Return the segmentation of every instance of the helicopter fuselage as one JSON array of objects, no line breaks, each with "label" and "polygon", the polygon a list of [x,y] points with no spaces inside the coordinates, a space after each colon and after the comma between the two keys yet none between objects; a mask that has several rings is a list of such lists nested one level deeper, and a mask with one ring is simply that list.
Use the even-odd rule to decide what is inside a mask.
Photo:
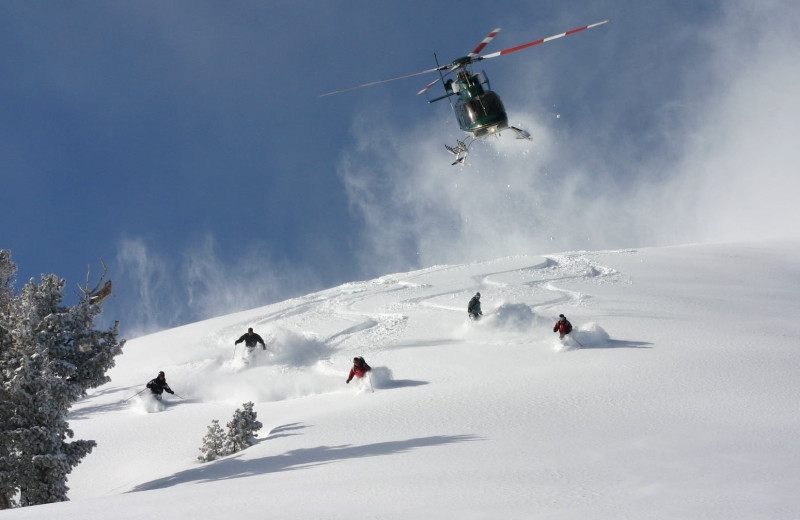
[{"label": "helicopter fuselage", "polygon": [[[509,125],[507,114],[499,95],[492,91],[486,73],[472,73],[471,65],[480,61],[506,55],[606,24],[611,21],[607,19],[596,23],[579,27],[554,35],[486,54],[480,54],[499,32],[500,28],[494,29],[467,55],[442,66],[436,57],[436,67],[430,69],[383,80],[374,81],[322,94],[321,97],[434,72],[439,72],[439,78],[429,83],[416,94],[421,95],[440,82],[444,84],[445,94],[427,102],[432,103],[443,99],[456,98],[451,104],[461,130],[469,134],[472,139],[458,140],[455,146],[445,145],[446,149],[457,157],[453,164],[464,164],[471,143],[478,139],[509,129],[515,133],[517,139],[531,140],[530,133],[518,127]],[[455,79],[444,79],[455,72]]]},{"label": "helicopter fuselage", "polygon": [[477,138],[497,133],[508,128],[508,118],[503,104],[498,94],[491,90],[485,74],[473,74],[465,65],[457,73],[455,80],[448,81],[445,85],[447,93],[446,98],[457,94],[457,99],[453,104],[453,109],[461,129]]}]

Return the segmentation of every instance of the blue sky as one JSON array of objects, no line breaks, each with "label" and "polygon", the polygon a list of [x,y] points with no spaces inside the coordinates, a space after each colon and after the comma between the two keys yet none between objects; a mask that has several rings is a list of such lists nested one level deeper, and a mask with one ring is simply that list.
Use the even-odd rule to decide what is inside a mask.
[{"label": "blue sky", "polygon": [[[0,6],[0,218],[0,246],[11,250],[22,283],[43,273],[57,273],[73,286],[84,281],[88,264],[97,275],[103,258],[116,287],[102,319],[119,322],[128,337],[271,302],[332,285],[445,262],[466,262],[515,254],[797,236],[796,219],[800,70],[796,59],[800,6],[793,2],[647,2],[643,1],[511,2],[357,2],[3,2]],[[509,135],[473,147],[467,168],[453,168],[443,145],[462,137],[446,101],[431,105],[413,94],[434,77],[424,76],[318,99],[326,91],[431,68],[435,51],[443,62],[465,55],[495,26],[504,29],[484,52],[495,51],[607,18],[611,24],[481,64],[505,103],[511,122],[532,132],[533,142],[517,142]]]}]

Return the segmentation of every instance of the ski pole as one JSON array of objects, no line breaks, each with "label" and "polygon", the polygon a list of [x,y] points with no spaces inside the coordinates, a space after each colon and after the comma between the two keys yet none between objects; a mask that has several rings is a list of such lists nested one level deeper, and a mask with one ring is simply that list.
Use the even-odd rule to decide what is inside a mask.
[{"label": "ski pole", "polygon": [[572,336],[573,341],[575,341],[581,348],[585,348],[577,339],[575,336]]},{"label": "ski pole", "polygon": [[237,345],[235,343],[234,349],[233,356],[232,360],[235,360],[235,357]]},{"label": "ski pole", "polygon": [[179,398],[183,400],[184,400],[186,399],[182,396],[178,394],[173,392],[173,396],[174,395]]},{"label": "ski pole", "polygon": [[372,393],[374,393],[374,389],[372,381],[371,375],[372,374],[368,373],[368,380],[370,384],[370,386]]},{"label": "ski pole", "polygon": [[146,390],[148,389],[146,388],[142,390],[141,390],[130,397],[122,401],[122,403],[124,403],[137,396]]}]

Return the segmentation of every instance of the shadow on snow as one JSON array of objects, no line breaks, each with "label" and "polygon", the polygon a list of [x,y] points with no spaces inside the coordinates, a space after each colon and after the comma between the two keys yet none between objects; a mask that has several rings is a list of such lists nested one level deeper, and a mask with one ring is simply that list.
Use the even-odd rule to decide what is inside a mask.
[{"label": "shadow on snow", "polygon": [[[247,477],[261,474],[297,470],[330,463],[341,460],[398,454],[407,452],[413,449],[480,440],[476,435],[440,435],[397,441],[382,442],[356,446],[352,445],[324,446],[292,450],[282,454],[251,460],[244,460],[235,455],[180,472],[173,475],[141,484],[133,488],[130,492],[136,492],[166,488],[181,484],[196,482],[204,482]],[[303,429],[302,425],[296,423],[275,429],[271,433]]]}]

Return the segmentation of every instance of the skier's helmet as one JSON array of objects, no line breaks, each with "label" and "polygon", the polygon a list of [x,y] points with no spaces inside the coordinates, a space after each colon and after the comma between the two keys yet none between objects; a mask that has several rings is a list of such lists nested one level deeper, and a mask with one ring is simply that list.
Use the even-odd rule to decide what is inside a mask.
[{"label": "skier's helmet", "polygon": [[476,292],[475,297],[480,298],[480,296],[481,296],[479,292]]}]

